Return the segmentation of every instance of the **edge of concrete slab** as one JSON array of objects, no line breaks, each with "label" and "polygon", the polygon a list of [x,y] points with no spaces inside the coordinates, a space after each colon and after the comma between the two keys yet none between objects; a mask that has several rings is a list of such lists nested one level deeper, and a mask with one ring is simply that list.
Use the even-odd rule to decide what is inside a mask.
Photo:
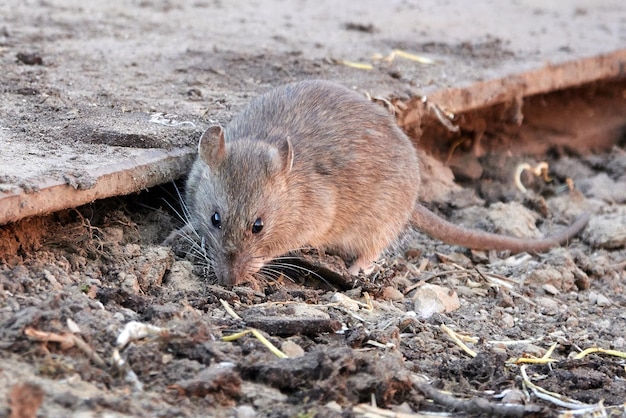
[{"label": "edge of concrete slab", "polygon": [[[41,182],[37,191],[27,193],[22,190],[15,190],[0,195],[0,226],[31,216],[42,215],[92,202],[98,199],[137,192],[181,177],[187,171],[193,160],[195,150],[190,148],[178,148],[170,151],[161,149],[149,149],[139,155],[116,164],[104,167],[91,174],[96,180],[94,187],[87,189],[77,189],[59,180],[50,180]],[[558,64],[548,64],[542,68],[491,80],[474,83],[467,86],[443,89],[429,94],[428,100],[454,113],[490,106],[517,98],[578,86],[596,81],[618,78],[626,76],[626,49],[606,54]],[[414,119],[418,121],[423,110],[423,97],[417,96],[407,102],[407,109],[401,116],[400,126],[408,126]]]},{"label": "edge of concrete slab", "polygon": [[0,195],[0,226],[26,217],[49,214],[56,211],[75,207],[92,202],[98,199],[134,193],[178,178],[184,174],[191,163],[195,154],[195,148],[187,148],[169,150],[159,149],[150,149],[139,155],[112,165],[105,166],[90,174],[96,179],[94,187],[87,189],[76,188],[58,180],[49,180],[41,182],[37,191],[27,193],[21,190],[7,193]]},{"label": "edge of concrete slab", "polygon": [[447,89],[439,91],[428,98],[454,112],[462,112],[477,108],[490,106],[510,100],[518,96],[522,97],[554,91],[602,80],[626,76],[626,48],[614,52],[556,64],[548,63],[541,68],[507,76],[507,77],[475,83],[468,87]]}]

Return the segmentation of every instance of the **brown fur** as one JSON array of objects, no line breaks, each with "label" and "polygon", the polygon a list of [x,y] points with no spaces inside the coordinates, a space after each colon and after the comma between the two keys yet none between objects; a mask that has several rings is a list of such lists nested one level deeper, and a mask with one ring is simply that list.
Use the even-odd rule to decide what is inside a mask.
[{"label": "brown fur", "polygon": [[[464,230],[437,217],[418,204],[420,173],[417,151],[385,110],[345,87],[322,81],[304,81],[277,88],[253,100],[224,130],[212,127],[201,138],[198,157],[189,175],[186,195],[192,226],[205,238],[219,282],[225,285],[233,285],[248,279],[269,261],[290,251],[309,246],[327,249],[354,261],[350,270],[354,273],[366,269],[408,224],[412,223],[443,241],[476,247],[528,251],[545,249],[546,240],[520,240],[477,231]],[[211,216],[218,211],[222,220],[221,230],[212,225]],[[260,217],[264,228],[258,233],[252,233],[252,224]],[[577,224],[575,230],[567,229],[566,240],[585,227]],[[548,242],[553,247],[564,239]]]}]

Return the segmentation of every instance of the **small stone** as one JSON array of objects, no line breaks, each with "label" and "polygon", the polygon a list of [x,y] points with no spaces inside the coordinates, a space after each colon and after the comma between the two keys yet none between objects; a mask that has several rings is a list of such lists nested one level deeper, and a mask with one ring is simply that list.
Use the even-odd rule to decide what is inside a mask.
[{"label": "small stone", "polygon": [[190,261],[184,260],[175,260],[173,263],[167,276],[167,284],[174,289],[189,292],[201,290],[201,282],[193,275],[193,265]]},{"label": "small stone", "polygon": [[505,308],[510,308],[515,306],[514,302],[509,292],[505,291],[501,289],[498,293],[497,296],[497,300],[496,302],[497,306]]},{"label": "small stone", "polygon": [[62,286],[51,272],[44,268],[43,273],[45,278],[50,284],[52,289],[54,290],[58,290],[62,289]]},{"label": "small stone", "polygon": [[507,392],[503,398],[502,397],[501,403],[506,404],[525,404],[526,402],[526,397],[524,393],[520,390],[516,389],[512,389]]},{"label": "small stone", "polygon": [[285,340],[281,345],[281,351],[291,358],[296,358],[304,356],[305,352],[300,346],[291,340]]},{"label": "small stone", "polygon": [[550,284],[544,284],[542,287],[543,290],[548,294],[552,296],[557,295],[559,292],[559,290],[554,286]]},{"label": "small stone", "polygon": [[80,328],[76,322],[70,318],[67,318],[66,322],[67,324],[67,326],[71,333],[78,334],[82,333]]},{"label": "small stone", "polygon": [[349,310],[354,311],[358,311],[359,309],[359,303],[356,301],[341,293],[335,293],[332,298],[331,300],[333,303],[337,303],[343,307]]},{"label": "small stone", "polygon": [[400,301],[404,299],[404,294],[394,287],[390,286],[387,286],[382,290],[381,295],[382,299],[387,300],[396,301]]},{"label": "small stone", "polygon": [[563,276],[562,272],[557,269],[553,267],[547,266],[548,267],[538,268],[532,271],[529,277],[529,280],[534,283],[542,283],[544,287],[546,285],[552,285],[556,290],[557,288],[551,283],[555,283],[562,287],[561,284],[563,281]]},{"label": "small stone", "polygon": [[253,418],[257,416],[256,410],[251,406],[249,405],[240,405],[235,408],[235,417],[238,418]]},{"label": "small stone", "polygon": [[133,274],[123,272],[119,272],[117,277],[120,282],[120,287],[128,293],[133,294],[137,294],[141,292],[141,288],[138,281],[137,277]]},{"label": "small stone", "polygon": [[515,320],[513,316],[509,314],[505,313],[504,313],[500,319],[500,322],[504,329],[505,328],[512,328],[515,324]]},{"label": "small stone", "polygon": [[494,345],[491,350],[495,354],[499,354],[503,355],[503,356],[508,354],[506,347],[505,347],[501,345]]},{"label": "small stone", "polygon": [[403,402],[402,404],[398,405],[392,407],[392,410],[401,414],[415,414],[415,412],[407,402]]},{"label": "small stone", "polygon": [[489,261],[489,256],[487,252],[482,250],[472,250],[470,251],[471,257],[471,259],[474,264],[488,264],[490,260]]},{"label": "small stone", "polygon": [[566,319],[566,326],[570,328],[574,328],[579,326],[579,322],[578,318],[574,317],[575,316],[571,316]]},{"label": "small stone", "polygon": [[487,220],[492,222],[495,227],[496,232],[516,237],[531,238],[540,238],[541,234],[536,226],[537,214],[524,206],[520,203],[514,201],[506,203],[500,202],[492,204],[487,214]]},{"label": "small stone", "polygon": [[442,313],[456,311],[460,306],[460,302],[456,292],[447,288],[426,283],[416,290],[413,297],[414,303],[414,309],[420,318],[427,319],[435,313]]},{"label": "small stone", "polygon": [[560,305],[557,301],[552,298],[548,297],[539,297],[535,299],[538,306],[543,307],[543,313],[547,315],[554,315],[558,313]]},{"label": "small stone", "polygon": [[[607,173],[603,172],[591,177],[577,181],[577,187],[583,192],[585,196],[600,199],[609,202],[626,202],[626,185],[622,182],[613,180]],[[589,230],[589,227],[585,229]]]},{"label": "small stone", "polygon": [[342,412],[342,408],[336,401],[332,401],[325,404],[325,407],[330,410],[338,413]]},{"label": "small stone", "polygon": [[598,294],[597,296],[596,303],[598,306],[603,307],[611,306],[612,305],[612,301],[605,296],[601,294]]},{"label": "small stone", "polygon": [[536,357],[541,357],[545,354],[546,350],[545,348],[539,347],[533,344],[528,344],[524,346],[522,351],[527,354]]},{"label": "small stone", "polygon": [[594,247],[611,249],[622,248],[626,247],[626,208],[617,206],[611,213],[605,213],[592,216],[588,224],[583,233],[583,238]]},{"label": "small stone", "polygon": [[141,256],[135,258],[133,268],[134,272],[138,279],[140,286],[143,291],[147,291],[154,287],[161,286],[163,278],[172,265],[174,260],[173,252],[169,248],[157,246],[146,247]]}]

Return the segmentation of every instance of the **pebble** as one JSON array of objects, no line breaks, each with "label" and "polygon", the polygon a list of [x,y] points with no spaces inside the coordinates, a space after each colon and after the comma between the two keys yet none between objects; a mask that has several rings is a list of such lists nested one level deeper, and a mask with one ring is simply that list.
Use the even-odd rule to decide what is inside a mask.
[{"label": "pebble", "polygon": [[612,213],[605,213],[592,216],[588,224],[583,233],[584,239],[594,247],[610,249],[622,248],[626,246],[626,207],[616,207]]},{"label": "pebble", "polygon": [[505,328],[512,328],[515,324],[515,320],[513,316],[509,314],[505,313],[504,313],[500,319],[500,322],[504,329]]},{"label": "pebble", "polygon": [[390,286],[387,286],[382,290],[381,295],[382,299],[387,300],[396,301],[400,301],[404,299],[404,294],[394,287]]},{"label": "pebble", "polygon": [[414,309],[418,316],[423,319],[427,319],[435,313],[442,313],[455,311],[460,308],[460,302],[457,293],[453,290],[444,287],[426,283],[417,289],[413,297],[414,305]]},{"label": "pebble", "polygon": [[251,406],[247,405],[241,405],[236,407],[234,411],[235,413],[235,417],[240,418],[253,418],[257,416],[256,410]]},{"label": "pebble", "polygon": [[501,401],[504,404],[517,404],[522,405],[526,403],[527,399],[524,393],[520,390],[516,389],[513,389],[508,391]]},{"label": "pebble", "polygon": [[281,351],[291,358],[296,358],[304,356],[305,352],[300,346],[291,340],[285,340],[281,345]]},{"label": "pebble", "polygon": [[605,296],[601,294],[597,294],[596,303],[598,306],[603,307],[611,306],[612,305],[612,301],[610,299]]},{"label": "pebble", "polygon": [[609,202],[626,202],[626,185],[622,182],[616,181],[611,178],[605,173],[600,173],[595,176],[577,181],[577,187],[588,197],[592,197]]},{"label": "pebble", "polygon": [[535,299],[536,304],[542,308],[543,308],[543,313],[547,315],[556,315],[559,311],[560,305],[557,301],[550,297],[539,297]]},{"label": "pebble", "polygon": [[344,294],[336,292],[331,298],[331,302],[336,303],[345,308],[352,311],[359,311],[359,303]]},{"label": "pebble", "polygon": [[542,287],[543,290],[548,294],[553,296],[558,294],[559,292],[559,290],[554,286],[550,284],[544,284]]}]

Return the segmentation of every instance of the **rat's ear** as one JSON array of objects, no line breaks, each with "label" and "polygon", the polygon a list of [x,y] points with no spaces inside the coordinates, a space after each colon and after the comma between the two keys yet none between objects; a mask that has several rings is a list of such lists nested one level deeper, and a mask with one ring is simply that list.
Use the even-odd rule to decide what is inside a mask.
[{"label": "rat's ear", "polygon": [[200,157],[208,166],[213,167],[219,164],[226,156],[226,152],[223,128],[219,125],[213,125],[206,130],[201,137],[198,146],[198,152]]},{"label": "rat's ear", "polygon": [[293,146],[290,137],[287,137],[285,141],[280,150],[281,155],[283,162],[283,168],[287,173],[291,170],[293,166],[294,154]]}]

